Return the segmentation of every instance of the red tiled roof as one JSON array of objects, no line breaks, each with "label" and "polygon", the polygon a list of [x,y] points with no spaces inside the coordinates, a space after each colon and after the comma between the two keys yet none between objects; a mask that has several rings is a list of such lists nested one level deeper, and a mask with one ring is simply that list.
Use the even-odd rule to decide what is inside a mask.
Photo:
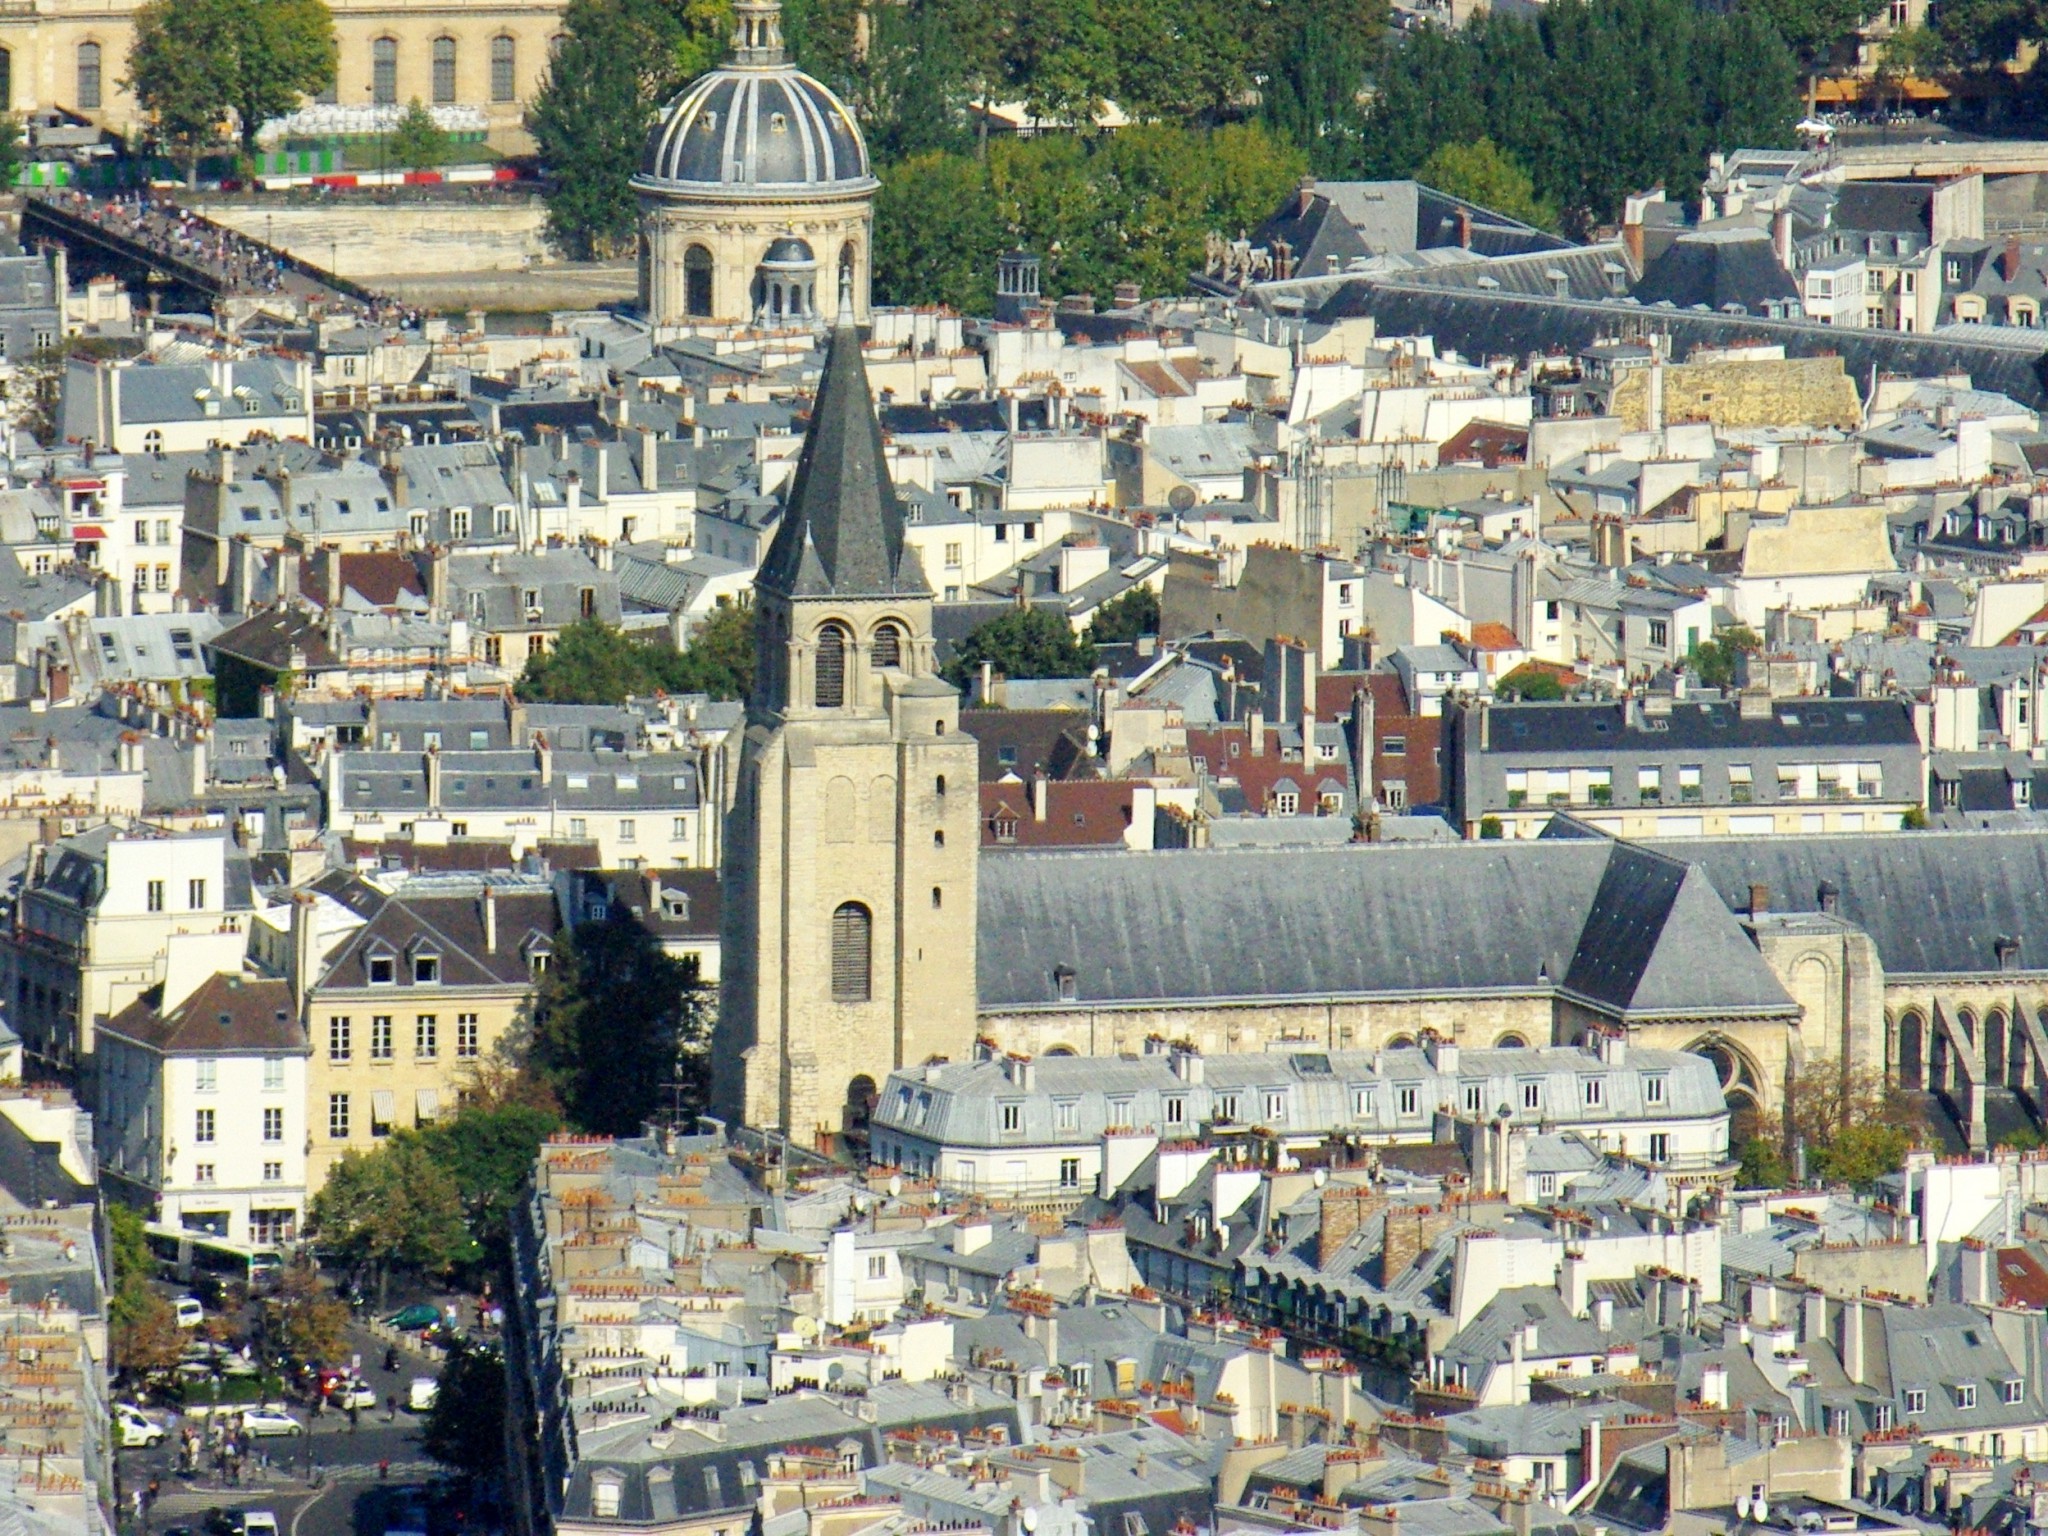
[{"label": "red tiled roof", "polygon": [[980,785],[983,846],[1048,847],[1104,846],[1121,844],[1132,821],[1136,780],[1070,780],[1045,782],[1047,809],[1043,821],[1035,815],[1034,786],[1016,781]]},{"label": "red tiled roof", "polygon": [[2015,1246],[1996,1250],[2002,1305],[2048,1308],[2048,1271],[2026,1248]]},{"label": "red tiled roof", "polygon": [[1505,464],[1520,464],[1526,461],[1529,432],[1528,427],[1475,419],[1445,442],[1439,449],[1439,462],[1444,464],[1478,462],[1490,470]]},{"label": "red tiled roof", "polygon": [[1471,625],[1471,643],[1476,649],[1492,651],[1523,649],[1522,644],[1508,626],[1495,622],[1483,621]]}]

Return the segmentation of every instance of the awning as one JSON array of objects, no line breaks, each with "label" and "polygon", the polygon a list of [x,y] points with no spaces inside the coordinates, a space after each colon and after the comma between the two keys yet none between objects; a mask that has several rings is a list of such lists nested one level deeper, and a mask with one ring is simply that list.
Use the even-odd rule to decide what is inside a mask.
[{"label": "awning", "polygon": [[395,1092],[391,1090],[373,1090],[372,1097],[372,1118],[374,1124],[391,1125],[395,1118]]},{"label": "awning", "polygon": [[428,1087],[416,1090],[416,1109],[418,1121],[423,1124],[431,1122],[439,1117],[438,1088]]},{"label": "awning", "polygon": [[109,537],[104,529],[97,525],[80,524],[73,527],[71,537],[74,542],[104,541]]}]

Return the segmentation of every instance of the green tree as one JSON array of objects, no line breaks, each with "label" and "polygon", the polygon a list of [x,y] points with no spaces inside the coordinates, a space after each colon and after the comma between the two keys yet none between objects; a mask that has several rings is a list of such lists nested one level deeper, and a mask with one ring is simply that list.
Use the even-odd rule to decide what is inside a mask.
[{"label": "green tree", "polygon": [[1835,57],[1852,34],[1879,9],[1868,0],[1745,0],[1742,8],[1769,26],[1793,52],[1802,68],[1811,70]]},{"label": "green tree", "polygon": [[1131,642],[1145,635],[1157,635],[1159,627],[1160,611],[1159,594],[1151,588],[1143,585],[1132,588],[1098,608],[1090,623],[1086,639],[1093,645]]},{"label": "green tree", "polygon": [[2043,0],[1941,0],[1931,8],[1930,20],[1947,60],[1962,69],[1994,70],[2012,58],[2022,43],[2048,35]]},{"label": "green tree", "polygon": [[450,138],[419,98],[413,97],[389,137],[389,157],[399,166],[416,171],[423,171],[440,165],[447,156]]},{"label": "green tree", "polygon": [[967,688],[986,660],[1000,676],[1019,679],[1083,678],[1091,673],[1096,661],[1092,642],[1076,634],[1061,614],[1044,608],[1013,609],[978,626],[961,640],[944,674],[956,687]]},{"label": "green tree", "polygon": [[332,83],[338,55],[332,16],[323,0],[151,0],[136,12],[127,83],[167,144],[194,149],[216,133],[226,112],[233,113],[242,154],[254,155],[257,131],[265,121],[296,109],[304,99]]},{"label": "green tree", "polygon": [[506,1219],[531,1171],[541,1142],[562,1126],[558,1110],[530,1102],[513,1101],[494,1105],[467,1104],[455,1115],[422,1129],[417,1135],[424,1154],[452,1179],[470,1237],[490,1254],[503,1252]]},{"label": "green tree", "polygon": [[1737,1187],[1747,1189],[1774,1189],[1784,1187],[1790,1180],[1790,1172],[1776,1144],[1766,1137],[1757,1136],[1746,1141],[1740,1150]]},{"label": "green tree", "polygon": [[673,6],[662,0],[571,0],[563,14],[563,40],[526,118],[548,176],[547,207],[551,238],[573,258],[588,259],[611,255],[631,242],[637,227],[637,204],[630,185],[646,137],[663,103],[681,84],[715,60],[729,6],[702,2]]},{"label": "green tree", "polygon": [[1762,639],[1745,626],[1735,625],[1722,630],[1715,638],[1695,644],[1689,658],[1703,685],[1723,689],[1733,688],[1736,681],[1740,656],[1761,650]]},{"label": "green tree", "polygon": [[690,1109],[703,1103],[709,1008],[684,963],[666,954],[654,936],[622,904],[614,903],[605,920],[583,923],[561,939],[538,992],[529,1071],[554,1094],[574,1128],[593,1134],[634,1135],[665,1107],[664,1096],[673,1084]]},{"label": "green tree", "polygon": [[669,691],[702,693],[719,700],[742,700],[751,693],[756,661],[756,614],[751,606],[743,602],[717,606],[693,635],[682,652],[671,682],[664,685]]},{"label": "green tree", "polygon": [[0,189],[12,189],[19,179],[25,151],[22,121],[16,113],[0,111]]},{"label": "green tree", "polygon": [[628,697],[647,697],[658,691],[673,693],[701,692],[720,699],[743,698],[751,689],[755,649],[753,610],[744,604],[728,604],[715,609],[681,653],[664,639],[642,640],[599,620],[582,620],[561,630],[554,649],[530,656],[514,689],[520,698],[538,702],[616,704]]},{"label": "green tree", "polygon": [[1865,1186],[1902,1165],[1906,1151],[1925,1138],[1926,1125],[1917,1104],[1874,1070],[1845,1070],[1832,1062],[1816,1062],[1794,1073],[1787,1086],[1785,1122],[1786,1152],[1803,1145],[1809,1179]]},{"label": "green tree", "polygon": [[1388,9],[1383,0],[1307,0],[1301,4],[1273,10],[1258,69],[1265,82],[1260,93],[1261,116],[1280,140],[1305,149],[1316,172],[1333,175],[1353,170],[1358,157],[1364,83],[1382,62]]},{"label": "green tree", "polygon": [[932,151],[884,168],[876,196],[873,259],[876,295],[882,302],[896,304],[943,304],[963,314],[988,314],[993,302],[995,261],[1009,241],[986,168],[973,157]]},{"label": "green tree", "polygon": [[460,1193],[453,1177],[428,1154],[416,1136],[401,1131],[373,1152],[348,1151],[334,1167],[309,1208],[309,1223],[322,1245],[353,1266],[371,1269],[377,1276],[381,1302],[393,1268],[440,1275],[475,1252],[463,1220]]},{"label": "green tree", "polygon": [[326,1364],[339,1360],[345,1352],[348,1308],[325,1289],[316,1266],[303,1259],[284,1268],[275,1292],[264,1299],[262,1309],[268,1346],[290,1360]]},{"label": "green tree", "polygon": [[1556,674],[1547,668],[1532,664],[1523,664],[1499,680],[1496,691],[1503,695],[1511,695],[1527,701],[1546,701],[1561,700],[1566,694]]},{"label": "green tree", "polygon": [[422,1426],[421,1446],[436,1461],[478,1479],[491,1479],[499,1471],[504,1453],[506,1403],[503,1359],[496,1349],[475,1341],[461,1339],[452,1347],[442,1367],[437,1394]]},{"label": "green tree", "polygon": [[137,1379],[175,1368],[185,1342],[171,1306],[150,1284],[156,1264],[148,1244],[143,1215],[129,1207],[110,1202],[104,1205],[112,1292],[108,1304],[113,1363],[122,1371]]},{"label": "green tree", "polygon": [[1530,175],[1510,156],[1498,149],[1491,140],[1483,137],[1472,144],[1443,144],[1417,170],[1416,179],[1435,189],[1541,229],[1556,224],[1556,210],[1537,196]]}]

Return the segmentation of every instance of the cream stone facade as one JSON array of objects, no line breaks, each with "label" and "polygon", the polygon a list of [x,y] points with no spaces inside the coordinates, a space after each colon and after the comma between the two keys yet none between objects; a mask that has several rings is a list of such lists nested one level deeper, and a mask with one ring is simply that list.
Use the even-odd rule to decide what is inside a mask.
[{"label": "cream stone facade", "polygon": [[[553,44],[563,29],[560,0],[444,0],[427,10],[381,0],[331,0],[338,47],[337,77],[329,99],[351,105],[380,101],[472,106],[486,111],[493,142],[507,148],[525,147],[524,111],[546,77]],[[121,133],[141,127],[138,104],[125,85],[137,0],[17,0],[0,8],[0,108],[21,112],[58,107]]]},{"label": "cream stone facade", "polygon": [[881,438],[855,332],[845,323],[836,331],[787,511],[756,583],[760,664],[745,731],[728,736],[734,790],[725,863],[722,994],[713,1057],[713,1101],[719,1113],[803,1138],[862,1129],[879,1086],[899,1067],[964,1055],[974,1038],[978,745],[959,729],[959,694],[936,674],[930,594],[915,554],[903,545],[903,514],[883,464]]},{"label": "cream stone facade", "polygon": [[869,314],[872,203],[876,186],[862,137],[850,111],[829,90],[787,62],[777,0],[740,0],[731,62],[693,82],[671,102],[649,136],[634,188],[640,201],[639,284],[642,313],[658,327],[733,324],[792,327],[837,323],[844,305],[863,323]]}]

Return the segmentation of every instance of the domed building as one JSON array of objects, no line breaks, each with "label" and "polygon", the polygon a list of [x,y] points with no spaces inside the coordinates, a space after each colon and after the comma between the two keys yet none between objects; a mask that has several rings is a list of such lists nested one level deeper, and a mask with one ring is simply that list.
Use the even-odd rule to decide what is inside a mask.
[{"label": "domed building", "polygon": [[657,326],[739,322],[777,326],[836,321],[842,289],[851,294],[857,321],[868,317],[873,178],[864,141],[851,112],[830,90],[789,63],[781,36],[779,0],[738,0],[732,60],[695,81],[669,104],[647,141],[634,187],[640,202],[640,301],[645,316]]}]

